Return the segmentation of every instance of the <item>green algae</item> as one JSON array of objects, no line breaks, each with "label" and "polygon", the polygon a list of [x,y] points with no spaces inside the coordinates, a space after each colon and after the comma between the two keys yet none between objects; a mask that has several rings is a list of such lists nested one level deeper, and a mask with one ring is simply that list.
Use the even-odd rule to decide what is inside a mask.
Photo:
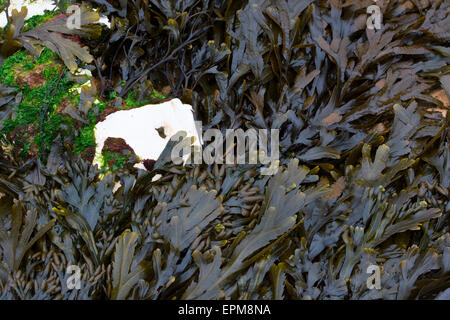
[{"label": "green algae", "polygon": [[[0,68],[1,83],[11,86],[16,87],[18,91],[22,91],[22,100],[16,107],[16,116],[12,119],[4,122],[4,126],[0,133],[6,141],[13,145],[19,146],[23,145],[23,149],[20,152],[20,156],[24,159],[28,158],[31,142],[39,147],[40,155],[43,161],[46,153],[50,150],[53,141],[59,133],[62,137],[68,134],[68,129],[60,130],[64,124],[67,128],[73,123],[72,119],[64,115],[57,113],[58,108],[63,100],[67,100],[71,98],[68,91],[74,84],[73,80],[69,79],[67,75],[67,69],[55,62],[58,57],[46,47],[38,58],[34,58],[25,50],[20,51],[6,59]],[[17,83],[18,76],[24,72],[35,72],[39,74],[40,70],[45,81],[43,84],[33,88],[27,83]],[[24,135],[23,137],[12,134],[16,128],[23,128],[34,133],[34,137]],[[28,140],[32,137],[32,141]]]},{"label": "green algae", "polygon": [[[39,157],[45,162],[46,158],[56,137],[64,138],[71,135],[73,139],[73,152],[80,155],[88,148],[95,147],[95,128],[98,118],[106,108],[112,106],[117,97],[117,92],[113,91],[106,93],[104,98],[97,96],[86,116],[87,123],[79,123],[78,129],[73,129],[77,121],[59,110],[63,102],[77,106],[80,102],[80,93],[75,91],[84,83],[76,83],[69,76],[68,69],[60,62],[59,57],[48,48],[44,49],[39,57],[34,57],[26,50],[21,50],[8,57],[0,67],[0,83],[16,88],[16,93],[22,90],[22,100],[15,108],[16,114],[14,118],[5,122],[0,134],[0,138],[11,146],[20,149],[19,156],[23,159],[27,159],[32,155],[33,145],[38,148]],[[155,91],[140,101],[137,97],[137,89],[128,92],[121,105],[114,107],[120,110],[125,110],[142,107],[168,97]],[[103,169],[112,170],[122,168],[128,158],[109,152],[104,156]],[[34,16],[26,21],[26,30],[31,29],[59,14],[60,9],[53,12],[47,11],[42,15]],[[33,73],[39,73],[44,80],[42,85],[32,87],[27,83],[17,81],[21,77],[26,78],[26,76]],[[107,164],[112,160],[115,164],[111,167]],[[86,82],[91,78],[86,77]],[[18,130],[20,134],[16,134]]]},{"label": "green algae", "polygon": [[24,69],[29,71],[32,70],[38,66],[43,64],[47,66],[54,63],[53,60],[57,59],[57,55],[53,53],[49,48],[45,48],[39,57],[35,58],[26,50],[21,50],[14,54],[10,56],[4,61],[0,67],[0,82],[6,85],[10,86],[14,86],[19,87],[15,80],[17,75],[17,67],[22,66]]},{"label": "green algae", "polygon": [[[161,94],[155,91],[154,91],[147,97],[141,100],[137,100],[136,94],[136,90],[134,89],[127,93],[125,101],[125,105],[120,107],[122,109],[129,109],[138,108],[148,104],[153,104],[157,101],[154,100],[159,100],[168,98],[167,97],[167,96]],[[113,93],[116,94],[116,92]]]},{"label": "green algae", "polygon": [[102,161],[101,168],[103,172],[104,173],[111,172],[115,172],[119,170],[124,170],[125,166],[130,159],[131,158],[131,154],[127,155],[121,155],[115,152],[112,152],[108,150],[102,152]]},{"label": "green algae", "polygon": [[61,13],[59,10],[51,11],[46,10],[44,14],[40,15],[37,15],[33,16],[25,21],[25,25],[23,31],[27,31],[32,29],[40,25]]},{"label": "green algae", "polygon": [[[4,126],[0,133],[2,139],[11,145],[21,147],[20,156],[23,160],[28,158],[31,144],[39,146],[41,160],[45,160],[45,156],[49,151],[55,138],[59,135],[63,138],[74,133],[69,130],[73,125],[75,120],[68,116],[57,112],[63,102],[79,105],[80,94],[72,89],[77,87],[76,83],[70,79],[67,68],[58,61],[58,56],[46,47],[40,56],[35,58],[27,50],[22,50],[8,57],[0,67],[0,82],[8,86],[17,87],[16,92],[22,91],[22,100],[16,108],[16,115],[14,119],[5,121]],[[95,146],[93,131],[96,121],[94,113],[91,109],[88,114],[89,124],[81,128],[77,134],[75,130],[75,152],[80,153],[88,147]],[[45,82],[42,86],[32,88],[26,83],[18,83],[18,75],[24,73],[31,73],[35,71],[40,71]],[[27,135],[21,137],[12,134],[16,128],[27,128],[34,133],[34,138]],[[100,102],[92,105],[101,113],[106,107],[106,103]]]},{"label": "green algae", "polygon": [[[74,139],[74,152],[78,154],[82,153],[86,149],[90,147],[96,147],[95,138],[95,127],[97,122],[97,118],[93,110],[89,110],[88,115],[88,124],[81,127]],[[107,104],[101,101],[93,104],[94,110],[97,109],[100,115],[107,106]]]}]

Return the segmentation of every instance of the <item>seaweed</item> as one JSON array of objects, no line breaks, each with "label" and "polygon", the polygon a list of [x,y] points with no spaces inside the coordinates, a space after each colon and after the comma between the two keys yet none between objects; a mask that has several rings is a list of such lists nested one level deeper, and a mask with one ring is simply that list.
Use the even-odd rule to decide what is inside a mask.
[{"label": "seaweed", "polygon": [[[448,127],[449,71],[449,1],[417,1],[395,0],[379,3],[384,25],[380,30],[366,29],[368,1],[206,0],[139,0],[123,1],[91,0],[81,8],[87,14],[80,31],[64,29],[64,20],[46,20],[49,14],[24,22],[24,11],[14,12],[9,25],[1,35],[0,144],[0,299],[445,299],[449,297],[450,258],[449,211],[450,159]],[[275,175],[261,175],[262,164],[174,164],[169,157],[177,141],[170,141],[150,171],[132,169],[133,156],[105,149],[104,168],[93,167],[83,154],[96,144],[92,134],[96,123],[107,113],[160,101],[173,96],[192,106],[204,129],[217,129],[224,135],[228,129],[280,129],[280,167]],[[43,85],[33,88],[20,82],[17,76],[31,73],[44,63]],[[67,267],[79,266],[82,276],[80,290],[67,289]],[[369,268],[380,266],[380,289],[370,289],[367,284]],[[111,22],[111,28],[93,26],[99,15],[106,15]],[[91,70],[93,77],[77,76],[69,73],[80,67]],[[83,46],[59,34],[81,36]],[[42,130],[12,132],[42,123]],[[12,141],[19,145],[24,159],[10,147]],[[64,112],[54,112],[68,99]],[[33,144],[44,146],[37,153]]]}]

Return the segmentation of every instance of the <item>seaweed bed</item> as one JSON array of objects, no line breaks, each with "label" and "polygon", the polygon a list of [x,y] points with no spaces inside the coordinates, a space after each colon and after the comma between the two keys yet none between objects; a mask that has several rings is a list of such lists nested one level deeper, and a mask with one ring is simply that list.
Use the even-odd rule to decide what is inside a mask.
[{"label": "seaweed bed", "polygon": [[[14,12],[0,35],[0,299],[450,299],[450,242],[449,217],[450,156],[448,131],[450,86],[450,2],[442,0],[378,0],[383,16],[381,30],[367,29],[367,9],[374,1],[266,0],[233,1],[227,0],[91,0],[81,6],[81,28],[67,28],[65,10],[73,1],[60,1],[57,10],[25,20],[24,11]],[[167,156],[174,144],[170,143],[151,171],[133,169],[133,155],[111,144],[103,168],[92,167],[93,128],[98,120],[113,111],[157,102],[172,96],[192,105],[204,129],[280,129],[280,170],[274,176],[260,175],[261,164],[175,166]],[[81,267],[81,288],[73,291],[66,286],[68,265]],[[372,265],[381,266],[381,288],[367,289],[368,267]],[[96,23],[101,12],[111,20],[111,28]],[[89,70],[92,76],[75,73],[81,68]],[[154,175],[161,174],[163,178],[152,182]],[[0,1],[2,11],[7,2]]]}]

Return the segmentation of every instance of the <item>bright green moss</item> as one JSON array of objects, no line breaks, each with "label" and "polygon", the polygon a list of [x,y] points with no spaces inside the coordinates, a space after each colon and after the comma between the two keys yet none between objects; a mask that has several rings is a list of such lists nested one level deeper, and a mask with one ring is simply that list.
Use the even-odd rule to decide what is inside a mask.
[{"label": "bright green moss", "polygon": [[138,101],[136,98],[136,94],[135,90],[131,90],[127,95],[126,99],[125,100],[126,105],[121,107],[121,109],[129,109],[136,108],[149,104],[155,103],[154,99],[163,99],[167,98],[167,96],[157,93],[159,92],[153,91],[150,96],[143,99],[144,100]]},{"label": "bright green moss", "polygon": [[115,91],[109,91],[106,96],[107,96],[107,97],[108,100],[112,100],[116,98],[117,96],[117,92]]},{"label": "bright green moss", "polygon": [[126,102],[126,106],[121,108],[125,109],[129,109],[139,107],[145,105],[146,103],[147,102],[143,101],[138,102],[136,99],[136,95],[134,90],[131,90],[127,95],[125,102]]},{"label": "bright green moss", "polygon": [[39,133],[35,138],[35,143],[46,151],[50,151],[53,141],[58,133],[66,134],[61,130],[61,125],[64,123],[69,124],[70,120],[66,117],[59,114],[52,113],[47,121],[43,123],[42,129]]},{"label": "bright green moss", "polygon": [[165,99],[169,97],[162,94],[157,93],[159,92],[153,91],[151,95],[152,98],[161,99]]},{"label": "bright green moss", "polygon": [[[94,132],[97,121],[97,118],[93,110],[88,111],[88,118],[89,124],[82,127],[79,131],[77,135],[74,140],[74,152],[79,153],[83,152],[86,148],[91,147],[96,147],[95,138],[95,132]],[[107,104],[103,102],[98,102],[93,105],[93,109],[99,108],[98,109],[99,114],[101,114],[107,106]],[[79,99],[79,95],[77,98]]]},{"label": "bright green moss", "polygon": [[52,11],[48,11],[48,10],[42,15],[37,15],[33,16],[25,21],[25,25],[23,29],[23,31],[27,31],[34,28],[39,25],[40,25],[45,22],[57,15],[59,12],[58,10]]},{"label": "bright green moss", "polygon": [[78,136],[75,137],[74,144],[74,151],[75,153],[79,153],[83,152],[86,148],[91,147],[95,147],[96,143],[95,142],[95,137],[94,133],[95,123],[94,125],[90,124],[80,129],[79,132]]},{"label": "bright green moss", "polygon": [[[7,85],[13,86],[22,91],[22,101],[16,108],[16,118],[4,122],[4,127],[0,132],[5,141],[15,128],[27,128],[34,133],[32,141],[39,147],[40,151],[49,151],[55,137],[59,134],[63,136],[68,133],[61,129],[61,125],[66,124],[68,128],[73,121],[68,117],[57,113],[58,108],[63,100],[71,98],[68,90],[75,84],[67,76],[67,69],[55,63],[56,55],[46,48],[38,58],[33,58],[25,49],[7,58],[0,68],[1,82]],[[20,85],[16,83],[17,74],[24,70],[38,72],[37,67],[42,68],[42,74],[46,81],[43,85],[31,89],[27,83]],[[30,148],[30,142],[25,135],[24,137],[15,137],[14,141],[10,141],[11,144],[22,144],[24,149],[20,151],[20,156],[26,158]]]},{"label": "bright green moss", "polygon": [[95,104],[94,103],[94,107],[97,107],[99,110],[99,114],[100,114],[104,111],[107,106],[107,104],[101,101],[99,102]]},{"label": "bright green moss", "polygon": [[[125,165],[130,158],[131,155],[124,155],[122,156],[110,151],[104,151],[102,155],[103,155],[101,168],[103,172],[115,172],[115,171],[124,169]],[[110,162],[112,162],[112,165],[110,165]]]},{"label": "bright green moss", "polygon": [[3,84],[11,86],[15,86],[15,81],[14,81],[16,73],[14,72],[13,68],[18,65],[29,63],[29,58],[27,57],[28,53],[24,49],[10,56],[4,61],[0,67],[0,80]]},{"label": "bright green moss", "polygon": [[31,147],[31,143],[27,142],[24,142],[23,145],[23,149],[20,151],[19,156],[24,159],[26,159],[27,156]]},{"label": "bright green moss", "polygon": [[51,64],[58,56],[49,49],[45,47],[41,54],[38,58],[33,57],[28,51],[24,50],[19,51],[5,59],[5,60],[0,67],[0,83],[10,86],[18,86],[15,81],[18,71],[20,68],[27,71],[30,71],[40,65],[46,64],[47,65]]},{"label": "bright green moss", "polygon": [[23,66],[23,68],[26,70],[32,70],[34,68],[34,64],[32,63],[26,62],[28,63],[24,63]]},{"label": "bright green moss", "polygon": [[44,49],[39,57],[37,58],[36,63],[37,64],[43,64],[51,61],[51,59],[53,59],[57,58],[57,55],[47,48],[44,48]]}]

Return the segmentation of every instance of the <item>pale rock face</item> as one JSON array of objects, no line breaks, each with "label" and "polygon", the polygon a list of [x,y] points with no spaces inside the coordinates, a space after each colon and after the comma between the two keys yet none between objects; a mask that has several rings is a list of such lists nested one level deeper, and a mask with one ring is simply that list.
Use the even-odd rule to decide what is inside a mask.
[{"label": "pale rock face", "polygon": [[[188,137],[195,137],[195,142],[192,144],[201,148],[202,141],[197,131],[194,120],[192,107],[188,104],[184,104],[178,99],[174,99],[164,103],[153,105],[147,105],[136,109],[118,111],[106,117],[104,121],[97,123],[95,130],[96,150],[96,155],[93,163],[100,166],[102,149],[107,138],[122,138],[134,151],[137,156],[142,160],[150,159],[157,160],[172,136],[180,131],[185,131]],[[141,162],[135,167],[146,169]],[[163,135],[159,134],[163,131]]]}]

